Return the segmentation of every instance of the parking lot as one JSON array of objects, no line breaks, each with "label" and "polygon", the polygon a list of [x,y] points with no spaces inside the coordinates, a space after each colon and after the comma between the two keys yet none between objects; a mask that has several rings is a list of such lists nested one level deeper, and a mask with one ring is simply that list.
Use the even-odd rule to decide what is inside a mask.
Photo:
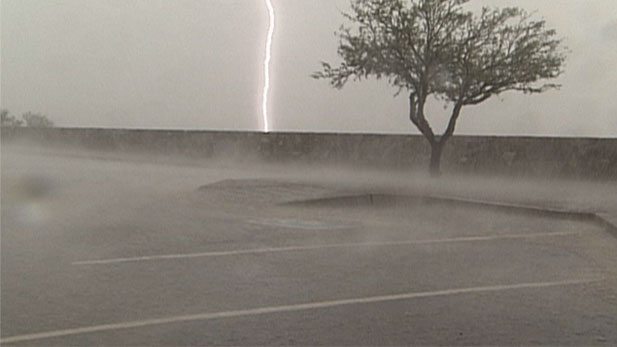
[{"label": "parking lot", "polygon": [[53,156],[2,150],[1,341],[3,345],[505,345],[617,345],[617,240],[595,224],[576,220],[394,198],[384,193],[373,201],[375,188],[368,185],[317,181],[294,170],[209,165],[187,166],[116,160],[91,159],[81,156]]}]

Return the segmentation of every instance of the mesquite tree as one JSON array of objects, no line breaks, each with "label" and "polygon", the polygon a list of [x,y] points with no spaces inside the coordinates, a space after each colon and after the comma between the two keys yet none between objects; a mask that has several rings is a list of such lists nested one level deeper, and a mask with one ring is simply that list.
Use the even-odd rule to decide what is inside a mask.
[{"label": "mesquite tree", "polygon": [[[341,27],[337,34],[340,40],[338,52],[343,61],[336,68],[322,61],[322,70],[313,74],[313,78],[326,78],[335,88],[342,88],[350,78],[361,80],[369,77],[384,78],[400,92],[405,91],[409,93],[410,109],[409,118],[431,145],[430,173],[439,176],[441,155],[444,145],[454,133],[457,121],[464,106],[478,104],[495,95],[511,90],[529,93],[539,93],[558,86],[542,82],[557,77],[561,74],[566,52],[553,29],[547,29],[545,20],[533,20],[529,14],[518,8],[492,9],[484,7],[478,15],[465,10],[463,5],[470,0],[352,0],[351,6],[352,12],[345,15],[351,25]],[[425,106],[430,95],[453,106],[446,130],[440,135],[436,134],[425,115]]]}]

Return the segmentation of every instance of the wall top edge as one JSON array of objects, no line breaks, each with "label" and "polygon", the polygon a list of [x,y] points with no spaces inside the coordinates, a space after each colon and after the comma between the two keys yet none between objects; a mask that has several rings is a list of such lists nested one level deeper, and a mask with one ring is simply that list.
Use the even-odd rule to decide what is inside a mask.
[{"label": "wall top edge", "polygon": [[[287,136],[291,135],[308,136],[364,136],[387,137],[423,137],[419,134],[393,133],[377,133],[343,132],[311,131],[302,132],[300,131],[280,131],[269,132],[242,130],[205,130],[183,129],[158,129],[136,128],[125,128],[69,127],[56,127],[52,130],[69,131],[103,131],[134,132],[139,133],[143,132],[162,133],[196,133],[225,134],[244,134],[270,136],[275,136],[280,135]],[[599,137],[585,136],[581,137],[573,136],[524,135],[484,135],[480,134],[476,135],[463,134],[459,135],[454,134],[453,138],[478,138],[515,139],[553,139],[557,140],[561,139],[602,140],[617,140],[617,137]],[[23,127],[19,129],[35,130],[34,131],[49,129],[31,128],[25,128]],[[2,128],[2,130],[7,129],[11,128]]]}]

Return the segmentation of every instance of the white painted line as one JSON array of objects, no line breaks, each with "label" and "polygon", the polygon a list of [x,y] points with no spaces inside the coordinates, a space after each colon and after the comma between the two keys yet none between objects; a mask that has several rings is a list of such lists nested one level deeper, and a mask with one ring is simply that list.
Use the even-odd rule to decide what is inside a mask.
[{"label": "white painted line", "polygon": [[221,251],[179,254],[156,255],[137,257],[132,257],[108,259],[75,261],[71,265],[99,265],[120,263],[176,259],[207,257],[215,257],[241,255],[269,253],[299,251],[316,250],[320,249],[339,248],[378,247],[390,246],[413,245],[468,242],[519,239],[563,236],[580,235],[580,232],[552,232],[548,233],[518,234],[491,236],[480,236],[440,239],[418,240],[410,240],[379,242],[349,243],[330,244],[303,246],[278,247],[253,249]]},{"label": "white painted line", "polygon": [[427,292],[417,292],[389,295],[347,299],[288,305],[266,307],[242,310],[195,314],[127,322],[101,325],[21,335],[4,338],[0,338],[0,343],[11,343],[83,334],[166,324],[183,322],[259,315],[284,312],[288,312],[326,308],[348,305],[374,303],[430,297],[511,290],[541,288],[570,285],[585,284],[603,280],[601,279],[578,279],[562,281],[527,283],[451,289]]}]

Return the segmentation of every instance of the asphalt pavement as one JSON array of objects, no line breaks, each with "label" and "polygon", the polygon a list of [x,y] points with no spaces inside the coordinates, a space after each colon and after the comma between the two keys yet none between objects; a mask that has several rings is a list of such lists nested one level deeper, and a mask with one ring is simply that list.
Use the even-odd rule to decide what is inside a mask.
[{"label": "asphalt pavement", "polygon": [[589,196],[572,192],[602,190],[593,184],[574,183],[569,193],[550,191],[536,182],[499,184],[501,179],[458,178],[459,182],[438,184],[420,179],[402,184],[385,174],[314,170],[215,165],[189,166],[14,152],[2,148],[1,345],[116,346],[251,345],[617,345],[617,239],[599,225],[584,220],[443,204],[415,199],[370,199],[376,191],[382,195],[446,194],[555,207],[599,210],[612,215],[611,194]]}]

